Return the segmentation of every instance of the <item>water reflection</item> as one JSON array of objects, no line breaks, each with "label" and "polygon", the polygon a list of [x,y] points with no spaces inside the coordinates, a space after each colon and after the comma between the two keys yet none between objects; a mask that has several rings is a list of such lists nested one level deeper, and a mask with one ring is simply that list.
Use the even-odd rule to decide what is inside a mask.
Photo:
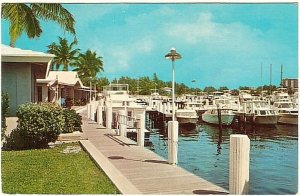
[{"label": "water reflection", "polygon": [[[250,154],[250,194],[294,194],[297,192],[298,168],[298,127],[294,126],[278,125],[274,127],[248,127],[244,130],[233,129],[229,127],[224,127],[220,132],[217,126],[211,126],[200,122],[195,128],[180,127],[179,131],[178,152],[178,163],[181,167],[225,188],[228,189],[229,169],[229,145],[230,135],[238,133],[243,134],[247,134],[251,141]],[[161,156],[167,158],[167,127],[154,129],[150,137],[153,144],[151,149]]]}]

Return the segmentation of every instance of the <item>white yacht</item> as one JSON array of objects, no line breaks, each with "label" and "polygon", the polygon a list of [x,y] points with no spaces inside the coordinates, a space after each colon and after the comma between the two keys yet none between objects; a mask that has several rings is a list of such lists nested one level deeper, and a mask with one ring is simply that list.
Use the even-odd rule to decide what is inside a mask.
[{"label": "white yacht", "polygon": [[289,101],[281,101],[277,102],[274,102],[273,107],[278,114],[278,123],[287,124],[298,125],[298,110],[293,102]]},{"label": "white yacht", "polygon": [[[270,107],[269,103],[265,101],[257,100],[253,100],[252,104],[251,102],[250,110],[247,112],[246,113],[247,118],[252,118],[252,119],[255,124],[264,125],[273,125],[277,124],[278,119],[278,115],[276,111]],[[249,110],[249,107],[248,108]]]},{"label": "white yacht", "polygon": [[195,110],[185,109],[180,109],[176,110],[176,111],[175,115],[179,124],[196,124],[198,119],[198,116]]},{"label": "white yacht", "polygon": [[273,125],[277,124],[278,119],[278,115],[273,109],[267,108],[258,108],[254,109],[254,114],[250,114],[251,117],[252,115],[253,121],[255,124],[264,125]]},{"label": "white yacht", "polygon": [[[219,124],[218,115],[217,109],[210,109],[208,110],[202,114],[202,120],[207,123],[211,124],[215,124],[217,125]],[[234,118],[235,114],[234,114],[232,109],[221,109],[221,121],[222,125],[231,125]]]}]

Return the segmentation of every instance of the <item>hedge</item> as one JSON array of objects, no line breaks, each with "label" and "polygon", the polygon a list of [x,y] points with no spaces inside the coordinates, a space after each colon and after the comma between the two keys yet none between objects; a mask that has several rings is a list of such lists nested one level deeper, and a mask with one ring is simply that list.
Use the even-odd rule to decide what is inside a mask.
[{"label": "hedge", "polygon": [[7,92],[2,92],[1,95],[1,139],[3,140],[5,136],[6,128],[7,130],[6,121],[6,117],[8,116],[9,108],[9,97]]},{"label": "hedge", "polygon": [[77,114],[75,110],[65,109],[65,110],[58,106],[54,104],[45,102],[39,104],[27,103],[22,105],[18,107],[17,113],[18,121],[17,128],[13,130],[9,136],[5,138],[4,149],[8,149],[19,150],[23,149],[44,148],[48,147],[48,143],[56,141],[60,133],[70,133],[76,131],[82,131],[81,128],[82,121],[81,116]]}]

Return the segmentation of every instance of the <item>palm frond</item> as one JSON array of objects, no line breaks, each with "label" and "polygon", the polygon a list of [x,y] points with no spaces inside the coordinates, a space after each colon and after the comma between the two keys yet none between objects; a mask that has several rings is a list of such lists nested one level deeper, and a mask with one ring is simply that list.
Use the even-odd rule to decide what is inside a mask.
[{"label": "palm frond", "polygon": [[2,5],[2,17],[10,22],[9,35],[10,33],[10,45],[13,46],[18,38],[21,36],[22,32],[26,32],[28,37],[30,38],[34,38],[39,37],[42,31],[39,22],[31,11],[30,6],[29,8],[26,4],[10,3],[5,3],[3,4]]},{"label": "palm frond", "polygon": [[42,18],[41,19],[46,21],[51,20],[56,22],[60,25],[63,30],[68,32],[74,35],[76,34],[75,31],[74,24],[75,26],[75,21],[72,14],[65,9],[61,4],[55,3],[32,3],[31,6],[32,10],[38,18]]}]

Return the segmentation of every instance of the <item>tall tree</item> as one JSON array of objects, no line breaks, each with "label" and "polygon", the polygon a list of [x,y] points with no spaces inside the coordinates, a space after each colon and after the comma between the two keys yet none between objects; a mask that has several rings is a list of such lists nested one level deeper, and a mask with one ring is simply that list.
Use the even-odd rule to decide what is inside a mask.
[{"label": "tall tree", "polygon": [[88,78],[95,78],[97,73],[104,71],[102,57],[99,56],[99,58],[96,53],[97,52],[93,52],[89,49],[84,53],[79,54],[78,58],[74,66],[77,67],[74,71],[78,71],[78,74],[81,79]]},{"label": "tall tree", "polygon": [[42,32],[39,20],[47,21],[51,20],[57,23],[61,26],[63,30],[75,35],[75,29],[74,27],[75,21],[71,13],[66,10],[61,4],[53,3],[33,3],[29,4],[21,3],[3,3],[1,7],[2,7],[2,12],[1,14],[3,19],[9,20],[10,24],[9,32],[10,36],[10,46],[14,46],[16,41],[21,35],[24,31],[30,39],[39,38]]},{"label": "tall tree", "polygon": [[59,39],[59,44],[57,44],[54,42],[51,44],[46,47],[48,47],[48,51],[47,52],[55,55],[54,59],[53,60],[53,65],[52,70],[54,70],[54,66],[55,67],[57,71],[59,67],[61,65],[63,65],[63,70],[66,71],[68,70],[69,65],[73,66],[76,61],[80,50],[76,48],[74,50],[73,48],[77,43],[77,41],[75,40],[69,45],[67,40],[64,38],[58,37]]}]

